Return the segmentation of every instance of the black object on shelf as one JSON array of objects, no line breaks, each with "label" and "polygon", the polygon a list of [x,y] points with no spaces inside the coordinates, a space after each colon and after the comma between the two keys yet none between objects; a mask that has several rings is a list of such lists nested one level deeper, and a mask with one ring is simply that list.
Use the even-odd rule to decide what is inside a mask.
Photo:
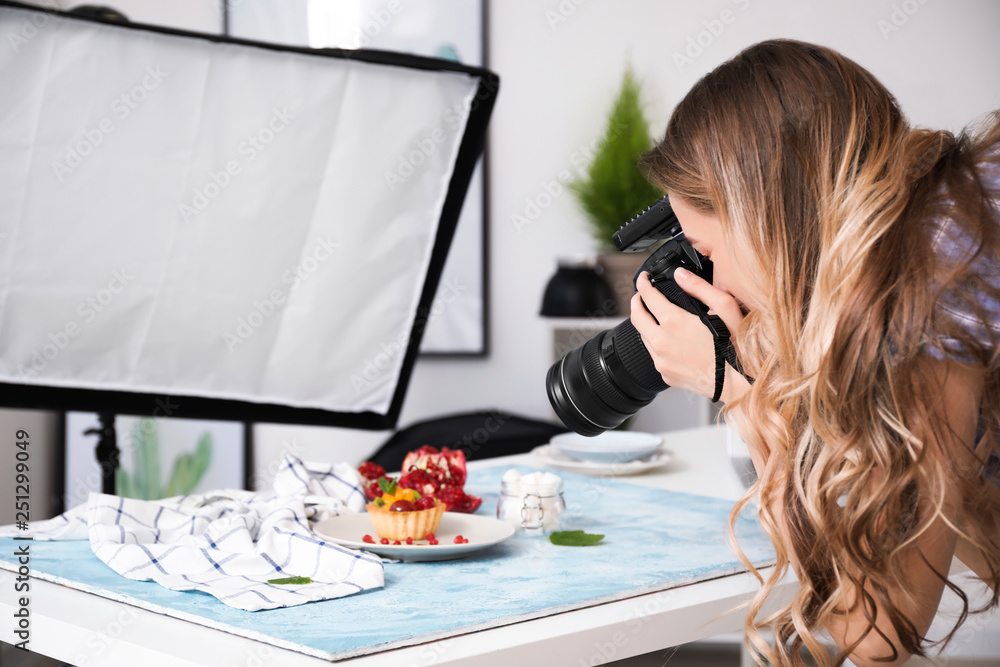
[{"label": "black object on shelf", "polygon": [[440,450],[443,446],[462,451],[468,461],[529,452],[536,447],[548,443],[552,437],[567,430],[564,425],[509,413],[496,409],[441,416],[409,425],[393,434],[369,459],[391,471],[400,470],[406,455],[424,445],[431,445]]},{"label": "black object on shelf", "polygon": [[613,294],[602,274],[594,265],[585,261],[560,260],[558,269],[547,284],[544,292],[540,314],[549,317],[579,317],[616,315],[618,311]]}]

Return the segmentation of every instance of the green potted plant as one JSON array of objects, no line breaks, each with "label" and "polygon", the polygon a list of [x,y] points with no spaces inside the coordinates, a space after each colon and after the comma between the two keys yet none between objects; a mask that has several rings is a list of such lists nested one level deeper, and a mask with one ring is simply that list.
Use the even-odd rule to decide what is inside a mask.
[{"label": "green potted plant", "polygon": [[591,225],[593,235],[599,246],[598,262],[614,295],[620,315],[628,315],[630,298],[634,292],[632,278],[645,258],[645,254],[619,253],[613,244],[612,235],[624,223],[662,196],[661,192],[644,177],[637,166],[638,157],[653,145],[648,124],[642,111],[640,88],[629,65],[624,74],[621,87],[608,116],[603,137],[585,174],[569,184]]},{"label": "green potted plant", "polygon": [[145,417],[137,423],[132,432],[134,468],[131,472],[122,467],[116,470],[116,494],[125,497],[152,500],[192,493],[204,475],[210,463],[212,454],[212,437],[207,431],[200,436],[194,451],[177,455],[173,462],[171,474],[165,486],[161,481],[160,452],[156,422]]}]

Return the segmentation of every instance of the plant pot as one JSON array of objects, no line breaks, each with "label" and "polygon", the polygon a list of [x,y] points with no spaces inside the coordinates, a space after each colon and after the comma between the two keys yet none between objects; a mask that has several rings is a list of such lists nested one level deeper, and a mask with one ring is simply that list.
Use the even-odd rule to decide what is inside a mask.
[{"label": "plant pot", "polygon": [[597,255],[597,264],[603,271],[604,278],[610,288],[618,309],[618,316],[624,319],[630,316],[630,300],[635,293],[633,279],[643,262],[648,258],[649,253],[604,252]]}]

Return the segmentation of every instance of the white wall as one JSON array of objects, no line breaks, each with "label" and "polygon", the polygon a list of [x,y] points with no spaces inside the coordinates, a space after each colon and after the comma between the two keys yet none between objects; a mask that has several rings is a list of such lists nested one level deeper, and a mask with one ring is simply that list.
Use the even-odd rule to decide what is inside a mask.
[{"label": "white wall", "polygon": [[[501,76],[501,88],[490,129],[491,319],[492,356],[482,361],[422,360],[417,366],[401,420],[403,425],[434,414],[498,405],[514,412],[541,417],[550,415],[542,381],[549,362],[548,325],[537,313],[543,288],[559,256],[593,252],[594,247],[572,194],[559,195],[529,226],[518,229],[511,216],[526,213],[527,200],[537,199],[563,170],[574,170],[574,159],[598,137],[626,62],[630,60],[644,88],[647,116],[655,133],[662,133],[671,109],[699,77],[744,47],[775,36],[802,39],[834,47],[872,70],[899,99],[905,111],[917,124],[958,129],[979,114],[1000,107],[1000,3],[989,0],[917,1],[766,2],[762,0],[684,2],[657,0],[496,0],[490,3],[490,67]],[[689,426],[707,420],[706,401],[669,390],[641,414],[637,428],[655,430]],[[677,62],[690,47],[693,62]]]},{"label": "white wall", "polygon": [[[700,76],[750,43],[773,37],[799,38],[835,47],[873,71],[895,93],[913,122],[956,130],[976,116],[1000,106],[1000,3],[990,0],[862,0],[781,2],[758,0],[684,2],[663,0],[495,0],[490,3],[490,67],[502,77],[501,89],[490,130],[491,355],[485,359],[422,359],[418,362],[400,421],[401,426],[438,415],[491,407],[540,418],[552,418],[544,391],[544,374],[550,363],[550,323],[537,315],[543,286],[556,267],[556,258],[594,252],[580,210],[570,194],[557,195],[528,226],[516,227],[511,216],[526,214],[527,203],[543,197],[564,170],[573,171],[580,157],[599,135],[626,62],[630,60],[644,88],[647,116],[656,133],[662,132],[671,108]],[[284,448],[307,458],[360,460],[389,434],[264,425],[257,427],[258,471],[261,475]],[[136,20],[168,23],[196,29],[217,30],[219,0],[113,0]],[[708,421],[707,401],[670,389],[641,414],[637,429],[658,430],[695,425]],[[677,64],[688,52],[691,61]]]}]

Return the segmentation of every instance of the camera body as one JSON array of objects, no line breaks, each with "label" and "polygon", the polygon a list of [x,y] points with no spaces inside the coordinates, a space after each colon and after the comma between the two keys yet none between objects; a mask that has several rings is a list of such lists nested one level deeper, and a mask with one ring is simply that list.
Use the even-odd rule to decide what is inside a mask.
[{"label": "camera body", "polygon": [[[616,327],[599,333],[581,346],[572,350],[550,367],[546,379],[547,394],[555,412],[568,427],[583,435],[593,436],[615,427],[649,403],[668,386],[663,380],[630,320],[626,319]],[[679,288],[673,278],[675,269],[682,266],[710,282],[712,278],[712,262],[696,252],[686,239],[667,198],[663,197],[622,226],[612,237],[617,247],[622,252],[639,252],[663,242],[646,260],[633,279],[633,286],[643,271],[648,273],[652,284],[673,303],[698,316],[717,339],[728,338],[730,333],[718,316],[708,314],[708,308]]]}]

